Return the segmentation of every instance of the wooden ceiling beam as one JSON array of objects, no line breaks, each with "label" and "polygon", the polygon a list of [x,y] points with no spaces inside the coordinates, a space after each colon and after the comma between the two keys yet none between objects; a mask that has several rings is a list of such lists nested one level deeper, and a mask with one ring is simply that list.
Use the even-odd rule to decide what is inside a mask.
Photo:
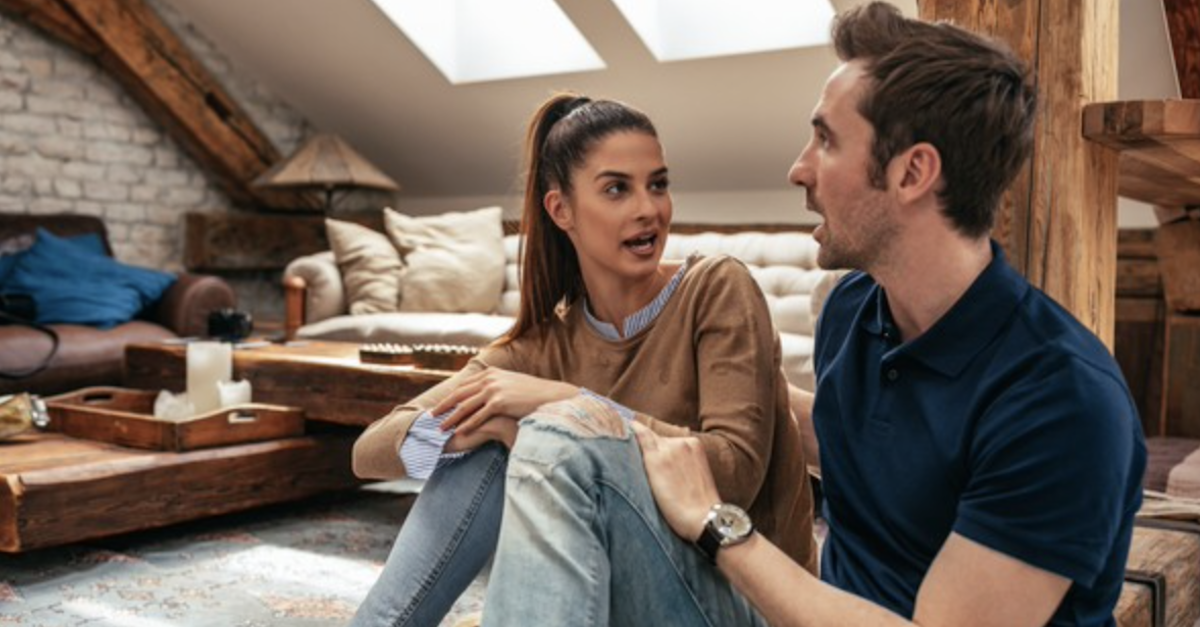
[{"label": "wooden ceiling beam", "polygon": [[36,27],[84,54],[94,56],[100,53],[102,48],[100,42],[77,19],[54,0],[0,0],[0,11]]},{"label": "wooden ceiling beam", "polygon": [[277,150],[240,107],[143,0],[0,0],[0,8],[93,58],[125,87],[130,94],[203,168],[209,171],[234,204],[269,209],[320,208],[320,199],[316,195],[273,192],[252,187],[251,181],[281,158]]},{"label": "wooden ceiling beam", "polygon": [[1200,0],[1163,0],[1169,36],[1182,98],[1187,99],[1200,99]]}]

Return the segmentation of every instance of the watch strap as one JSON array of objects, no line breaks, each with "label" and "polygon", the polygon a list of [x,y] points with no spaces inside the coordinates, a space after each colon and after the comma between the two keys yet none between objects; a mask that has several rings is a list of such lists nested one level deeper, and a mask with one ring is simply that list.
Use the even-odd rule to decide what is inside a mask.
[{"label": "watch strap", "polygon": [[694,544],[700,551],[710,562],[715,564],[718,552],[722,545],[722,538],[719,533],[715,530],[711,524],[706,523],[699,537]]}]

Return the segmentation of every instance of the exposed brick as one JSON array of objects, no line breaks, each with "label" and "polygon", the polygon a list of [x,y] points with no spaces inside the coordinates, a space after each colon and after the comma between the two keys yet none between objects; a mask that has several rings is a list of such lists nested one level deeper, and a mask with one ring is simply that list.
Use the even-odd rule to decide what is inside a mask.
[{"label": "exposed brick", "polygon": [[107,172],[106,179],[111,182],[128,184],[141,182],[143,179],[144,168],[136,168],[128,165],[120,164],[115,164],[107,167]]},{"label": "exposed brick", "polygon": [[179,150],[173,146],[155,148],[155,165],[162,168],[172,168],[178,166],[180,162],[180,154]]},{"label": "exposed brick", "polygon": [[80,162],[73,162],[63,165],[62,175],[83,181],[103,181],[105,177],[105,167],[100,165]]},{"label": "exposed brick", "polygon": [[106,225],[110,241],[124,242],[128,239],[130,229],[128,225],[124,224],[111,223]]},{"label": "exposed brick", "polygon": [[83,138],[83,123],[79,121],[60,117],[56,121],[60,135],[64,137],[75,138]]},{"label": "exposed brick", "polygon": [[157,201],[162,193],[162,189],[156,186],[144,185],[133,185],[130,191],[130,198],[133,202],[148,203],[153,203]]},{"label": "exposed brick", "polygon": [[173,187],[166,189],[163,199],[164,204],[180,206],[193,207],[198,205],[204,201],[206,196],[203,189]]},{"label": "exposed brick", "polygon": [[80,185],[77,181],[60,177],[54,180],[54,188],[56,193],[60,196],[65,198],[76,199],[82,197],[82,189]]},{"label": "exposed brick", "polygon": [[81,117],[86,108],[84,99],[66,98],[30,94],[25,97],[27,110],[31,113],[50,115],[66,115],[76,117]]},{"label": "exposed brick", "polygon": [[144,145],[149,145],[158,143],[163,138],[157,130],[149,128],[133,128],[131,141],[135,144]]},{"label": "exposed brick", "polygon": [[[54,61],[54,75],[61,78],[78,79],[90,79],[98,77],[99,73],[98,66],[91,60],[72,52],[72,54],[62,55],[56,55]],[[112,81],[104,75],[101,80]]]},{"label": "exposed brick", "polygon": [[86,153],[84,144],[81,140],[54,136],[45,136],[36,140],[35,147],[42,156],[67,160],[74,160],[83,158]]},{"label": "exposed brick", "polygon": [[44,115],[20,114],[5,114],[0,120],[0,124],[10,131],[32,135],[52,135],[56,129],[56,124],[53,118]]},{"label": "exposed brick", "polygon": [[23,195],[28,193],[33,187],[33,183],[30,177],[22,175],[6,175],[0,183],[0,191],[7,195]]},{"label": "exposed brick", "polygon": [[54,195],[54,180],[51,178],[40,177],[33,179],[33,185],[35,196],[42,197],[49,197]]},{"label": "exposed brick", "polygon": [[159,205],[152,205],[146,208],[146,216],[151,223],[167,226],[181,224],[183,212],[167,206]]},{"label": "exposed brick", "polygon": [[20,155],[29,153],[31,149],[30,142],[27,138],[5,130],[0,129],[0,153],[8,155]]},{"label": "exposed brick", "polygon": [[132,136],[132,132],[130,128],[109,123],[103,122],[91,122],[84,125],[84,137],[88,139],[99,140],[105,140],[122,143],[128,143]]},{"label": "exposed brick", "polygon": [[144,221],[146,217],[146,210],[142,205],[126,203],[108,203],[105,209],[105,217],[114,221],[129,223],[138,223]]},{"label": "exposed brick", "polygon": [[88,181],[83,184],[85,197],[92,200],[109,201],[126,201],[129,197],[129,193],[128,186],[104,181]]},{"label": "exposed brick", "polygon": [[26,92],[31,82],[31,78],[29,74],[22,71],[0,71],[0,88],[13,91],[22,92]]},{"label": "exposed brick", "polygon": [[87,159],[92,162],[105,163],[126,163],[138,165],[150,165],[153,161],[153,152],[145,148],[124,144],[118,144],[111,142],[92,142],[87,145]]},{"label": "exposed brick", "polygon": [[23,109],[24,105],[24,99],[22,95],[14,91],[6,91],[0,91],[0,111],[19,111]]},{"label": "exposed brick", "polygon": [[35,79],[42,78],[46,78],[52,75],[53,71],[53,63],[50,58],[25,56],[22,61],[23,68]]},{"label": "exposed brick", "polygon": [[32,200],[29,204],[29,213],[34,214],[44,214],[67,213],[73,212],[74,202],[65,199],[40,197]]},{"label": "exposed brick", "polygon": [[81,83],[61,81],[40,81],[32,87],[33,93],[40,97],[73,101],[85,99],[85,85]]},{"label": "exposed brick", "polygon": [[7,159],[6,172],[10,174],[21,175],[33,178],[44,177],[48,178],[54,176],[60,172],[60,165],[57,161],[45,158],[35,153],[11,156]]},{"label": "exposed brick", "polygon": [[[104,213],[105,205],[100,203],[84,200],[78,200],[75,206],[75,212],[82,214],[103,217]],[[110,242],[118,239],[114,232],[115,225],[106,225],[108,229]],[[128,233],[127,228],[123,232]]]}]

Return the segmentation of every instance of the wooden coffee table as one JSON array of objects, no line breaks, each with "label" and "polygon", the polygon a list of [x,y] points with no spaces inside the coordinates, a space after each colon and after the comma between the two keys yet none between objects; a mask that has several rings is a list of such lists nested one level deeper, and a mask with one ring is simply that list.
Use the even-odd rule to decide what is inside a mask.
[{"label": "wooden coffee table", "polygon": [[[305,410],[307,419],[352,426],[365,426],[390,412],[395,406],[416,396],[450,376],[452,372],[420,369],[410,366],[363,363],[358,358],[359,343],[314,341],[299,341],[286,344],[253,343],[233,351],[233,378],[250,380],[254,401],[300,407]],[[168,389],[177,393],[186,388],[186,347],[180,343],[132,344],[126,350],[126,387],[138,389]]]},{"label": "wooden coffee table", "polygon": [[362,483],[350,472],[349,457],[354,435],[329,433],[178,453],[140,450],[72,438],[54,433],[33,433],[0,442],[0,553],[12,553],[92,539],[307,497],[326,491],[350,489]]},{"label": "wooden coffee table", "polygon": [[[251,381],[255,401],[303,408],[310,422],[305,436],[181,452],[147,451],[67,437],[56,433],[35,433],[0,442],[0,553],[11,553],[81,541],[302,498],[326,491],[352,488],[362,483],[351,474],[351,446],[362,427],[387,414],[392,408],[451,376],[450,372],[360,363],[357,343],[305,342],[242,348],[234,351],[234,377]],[[186,386],[185,345],[144,344],[128,346],[125,388],[182,391]]]}]

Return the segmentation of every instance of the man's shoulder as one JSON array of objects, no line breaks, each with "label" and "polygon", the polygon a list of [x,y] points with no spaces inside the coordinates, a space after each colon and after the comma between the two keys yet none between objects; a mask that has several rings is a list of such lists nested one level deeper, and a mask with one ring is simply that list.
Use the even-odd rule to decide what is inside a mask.
[{"label": "man's shoulder", "polygon": [[1013,343],[1016,349],[1028,352],[1051,371],[1059,369],[1079,369],[1124,383],[1119,367],[1109,350],[1098,337],[1072,314],[1042,291],[1035,288],[1028,291],[1016,314],[1016,323],[1010,332],[1009,341]]}]

